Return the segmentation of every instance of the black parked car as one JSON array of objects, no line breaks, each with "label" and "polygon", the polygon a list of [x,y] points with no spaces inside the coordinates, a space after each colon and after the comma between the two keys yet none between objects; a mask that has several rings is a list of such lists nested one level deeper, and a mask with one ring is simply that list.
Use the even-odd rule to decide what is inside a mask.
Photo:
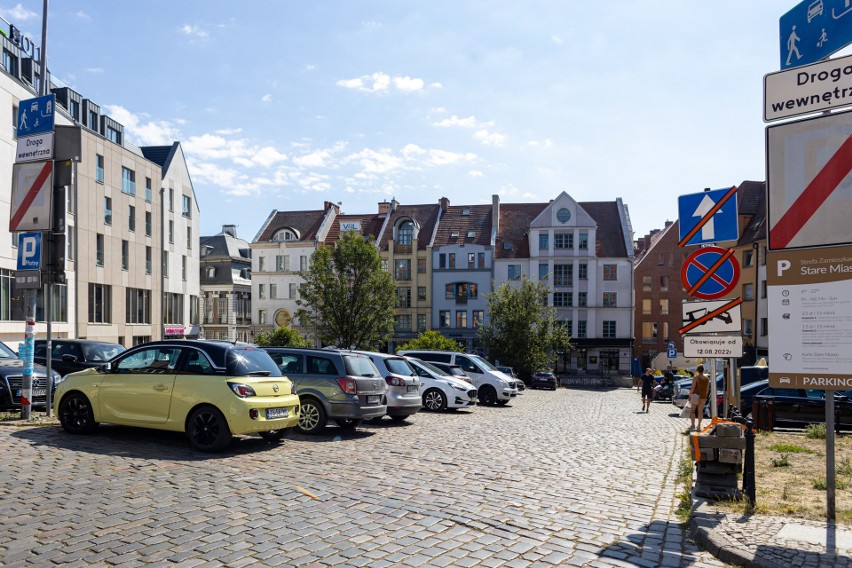
[{"label": "black parked car", "polygon": [[[52,350],[51,369],[57,371],[61,376],[94,367],[98,367],[109,361],[126,350],[125,346],[115,343],[91,340],[73,339],[52,339]],[[36,340],[34,348],[34,361],[40,365],[46,365],[46,340]]]},{"label": "black parked car", "polygon": [[769,401],[773,402],[774,426],[779,427],[800,427],[812,424],[825,423],[825,397],[833,393],[835,410],[835,423],[838,430],[852,430],[852,401],[849,397],[850,391],[828,391],[812,389],[780,388],[768,387],[752,398],[758,401]]},{"label": "black parked car", "polygon": [[556,390],[557,386],[557,381],[555,375],[549,371],[541,371],[533,374],[530,381],[530,389],[542,388],[552,390]]},{"label": "black parked car", "polygon": [[[0,409],[8,410],[19,409],[21,405],[21,395],[23,379],[23,361],[10,349],[4,344],[0,342]],[[47,382],[46,377],[46,368],[40,365],[33,365],[33,389],[31,403],[33,407],[45,407]],[[53,370],[51,385],[55,384],[60,375]]]}]

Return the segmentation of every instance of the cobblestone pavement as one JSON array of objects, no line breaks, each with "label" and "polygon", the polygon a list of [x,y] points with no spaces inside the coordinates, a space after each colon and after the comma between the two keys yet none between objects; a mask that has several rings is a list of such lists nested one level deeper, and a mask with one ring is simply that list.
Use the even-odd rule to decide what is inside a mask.
[{"label": "cobblestone pavement", "polygon": [[333,426],[321,437],[294,436],[273,448],[257,438],[241,438],[223,454],[210,456],[193,451],[182,435],[104,425],[92,436],[70,436],[58,427],[0,428],[0,563],[5,566],[267,565],[272,566],[724,566],[692,543],[674,515],[676,466],[685,444],[684,421],[674,416],[672,404],[656,403],[649,414],[641,414],[639,395],[631,389],[605,391],[560,389],[556,391],[527,391],[507,407],[482,407],[441,414],[420,413],[401,425],[387,420],[346,435]]}]

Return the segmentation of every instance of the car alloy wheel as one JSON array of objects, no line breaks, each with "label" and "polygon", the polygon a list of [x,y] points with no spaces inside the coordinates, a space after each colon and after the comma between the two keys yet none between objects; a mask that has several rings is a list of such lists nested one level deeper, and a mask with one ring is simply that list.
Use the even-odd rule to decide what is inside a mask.
[{"label": "car alloy wheel", "polygon": [[304,434],[317,434],[325,428],[327,419],[322,405],[317,401],[313,399],[303,399],[301,403],[298,427]]},{"label": "car alloy wheel", "polygon": [[447,400],[443,392],[438,389],[433,388],[426,391],[423,396],[423,405],[427,410],[434,411],[438,411],[446,409],[447,405]]},{"label": "car alloy wheel", "polygon": [[66,431],[73,434],[87,434],[93,432],[98,424],[95,422],[91,405],[87,397],[81,393],[77,392],[73,392],[64,397],[59,407],[59,419],[61,424]]},{"label": "car alloy wheel", "polygon": [[194,410],[190,415],[188,422],[187,434],[190,442],[197,450],[208,452],[222,451],[232,440],[232,435],[228,427],[226,419],[219,410],[211,406],[202,406]]},{"label": "car alloy wheel", "polygon": [[496,404],[497,400],[497,394],[494,388],[489,385],[485,385],[480,389],[479,393],[479,397],[480,403],[486,406],[490,406]]}]

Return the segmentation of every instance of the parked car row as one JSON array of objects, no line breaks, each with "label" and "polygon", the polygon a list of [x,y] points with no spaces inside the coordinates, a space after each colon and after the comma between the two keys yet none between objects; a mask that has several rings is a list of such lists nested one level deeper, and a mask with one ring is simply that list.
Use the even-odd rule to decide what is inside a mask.
[{"label": "parked car row", "polygon": [[[279,441],[295,428],[310,435],[323,431],[331,420],[343,429],[353,430],[367,420],[377,420],[387,415],[394,421],[403,421],[423,408],[435,411],[467,407],[477,404],[505,404],[518,394],[517,382],[496,370],[490,363],[474,355],[439,352],[417,352],[423,359],[407,356],[324,348],[257,347],[249,344],[218,341],[165,340],[143,344],[115,355],[110,361],[58,378],[53,405],[64,430],[78,435],[93,432],[100,422],[184,432],[193,446],[201,451],[217,451],[226,447],[234,435],[257,434],[269,441]],[[449,359],[430,363],[428,358]]]}]

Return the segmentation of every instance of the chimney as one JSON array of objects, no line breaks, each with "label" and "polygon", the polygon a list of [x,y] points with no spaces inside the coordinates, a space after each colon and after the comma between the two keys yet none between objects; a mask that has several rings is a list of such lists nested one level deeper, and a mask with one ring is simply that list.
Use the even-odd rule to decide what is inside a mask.
[{"label": "chimney", "polygon": [[237,237],[237,226],[232,224],[227,224],[222,226],[222,234],[230,235],[235,238]]},{"label": "chimney", "polygon": [[499,234],[500,203],[499,195],[495,194],[492,197],[492,230],[495,234]]},{"label": "chimney", "polygon": [[449,199],[445,197],[443,197],[439,200],[441,211],[445,214],[450,203]]},{"label": "chimney", "polygon": [[381,214],[386,214],[390,212],[390,203],[386,201],[383,201],[378,203],[378,212],[381,216]]},{"label": "chimney", "polygon": [[392,198],[390,205],[390,210],[391,212],[395,212],[399,204],[395,198]]},{"label": "chimney", "polygon": [[666,221],[665,222],[665,228],[666,228],[670,227],[673,223],[673,221],[668,220]]}]

